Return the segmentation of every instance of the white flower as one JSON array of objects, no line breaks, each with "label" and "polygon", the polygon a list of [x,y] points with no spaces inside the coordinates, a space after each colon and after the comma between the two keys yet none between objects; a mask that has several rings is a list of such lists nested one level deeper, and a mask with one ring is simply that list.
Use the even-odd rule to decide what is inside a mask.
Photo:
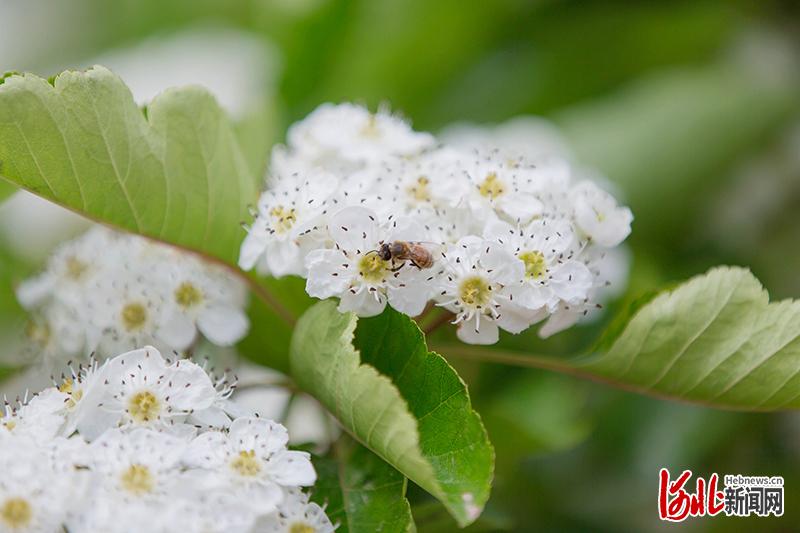
[{"label": "white flower", "polygon": [[[111,533],[164,532],[252,532],[259,518],[270,524],[269,516],[280,505],[281,517],[306,515],[312,524],[326,524],[324,514],[300,494],[300,487],[313,484],[316,478],[308,453],[287,450],[288,435],[284,427],[268,420],[238,415],[249,411],[230,400],[236,378],[218,377],[212,381],[203,368],[186,360],[166,361],[152,347],[116,356],[100,366],[96,362],[70,370],[57,384],[0,411],[0,531],[48,532],[65,530],[75,533],[102,531]],[[216,417],[224,417],[230,431],[212,431],[206,423],[195,426],[185,424]]]},{"label": "white flower", "polygon": [[[571,161],[572,155],[551,125],[529,118],[495,128],[454,135],[451,145],[437,143],[432,137],[413,132],[407,124],[385,113],[371,114],[361,106],[324,105],[290,129],[288,145],[274,150],[269,181],[255,222],[241,249],[240,266],[250,268],[258,262],[260,272],[278,276],[290,272],[306,278],[306,293],[317,298],[339,297],[339,310],[369,317],[381,313],[387,304],[410,317],[420,314],[433,300],[456,314],[461,341],[487,343],[496,342],[499,327],[515,333],[551,316],[541,331],[545,335],[567,327],[596,308],[608,280],[599,260],[618,246],[630,232],[631,212],[590,180],[599,178]],[[378,253],[382,245],[398,242],[433,243],[434,268],[408,268],[408,261],[385,261]],[[462,258],[480,275],[462,287],[466,274],[458,262],[441,258],[441,249],[485,240],[493,243],[481,259],[477,251]],[[293,205],[289,225],[303,230],[277,239],[268,229],[268,208]],[[324,208],[307,215],[298,208],[310,194],[326,198]],[[503,256],[515,266],[501,264]],[[333,193],[326,185],[336,182]]]},{"label": "white flower", "polygon": [[336,528],[325,513],[325,509],[314,502],[309,502],[308,495],[296,490],[288,491],[284,500],[278,507],[277,511],[260,520],[255,529],[259,533],[333,533]]},{"label": "white flower", "polygon": [[355,163],[374,162],[389,156],[406,156],[418,153],[434,144],[434,138],[426,133],[414,132],[405,121],[382,110],[373,114],[363,107],[347,103],[338,105],[323,104],[302,121],[292,126],[287,134],[290,148],[318,163],[328,161],[334,164],[339,161]]},{"label": "white flower", "polygon": [[227,492],[222,490],[208,491],[201,485],[196,484],[195,472],[190,470],[183,477],[181,491],[173,496],[166,509],[160,511],[164,517],[165,533],[170,533],[176,531],[206,533],[214,532],[225,533],[251,533],[259,513],[253,510],[249,503],[241,500],[236,492]]},{"label": "white flower", "polygon": [[126,433],[119,429],[111,429],[105,432],[91,444],[91,461],[89,465],[92,471],[98,474],[103,486],[97,490],[117,492],[123,499],[150,498],[161,498],[170,491],[170,484],[174,483],[181,468],[180,460],[187,444],[181,439],[165,433],[146,428],[138,428]]},{"label": "white flower", "polygon": [[194,409],[190,415],[190,422],[211,428],[221,429],[229,427],[232,418],[243,416],[248,416],[252,414],[247,408],[231,400],[238,383],[238,378],[226,371],[219,375],[215,374],[213,369],[207,369],[204,363],[203,368],[212,380],[215,390],[214,399],[210,406],[204,409]]},{"label": "white flower", "polygon": [[468,193],[470,185],[459,170],[463,153],[444,147],[428,151],[413,157],[387,158],[357,173],[352,173],[347,181],[349,190],[359,190],[364,192],[358,196],[371,195],[369,206],[383,216],[418,213],[450,206],[453,200]]},{"label": "white flower", "polygon": [[449,246],[442,262],[445,270],[440,283],[441,292],[438,297],[439,304],[457,315],[454,323],[458,324],[458,337],[465,342],[476,344],[492,344],[498,341],[498,326],[512,333],[519,333],[541,317],[540,312],[524,308],[513,300],[520,292],[525,274],[524,264],[497,244],[474,237],[466,237],[454,245]]},{"label": "white flower", "polygon": [[175,342],[172,346],[189,345],[194,341],[198,329],[206,339],[219,346],[230,346],[245,336],[249,328],[249,320],[244,310],[246,299],[245,287],[237,280],[233,279],[229,273],[214,265],[204,265],[198,261],[184,262],[177,260],[168,275],[167,290],[171,297],[166,304],[167,308],[166,319],[160,330],[163,336],[167,328],[174,328],[169,332],[170,338],[189,339],[189,343]]},{"label": "white flower", "polygon": [[551,314],[539,330],[540,337],[547,338],[572,326],[579,321],[582,316],[587,312],[586,306],[580,305],[570,307],[562,303]]},{"label": "white flower", "polygon": [[565,162],[551,159],[535,164],[522,159],[514,160],[504,159],[500,154],[492,152],[487,154],[478,152],[463,161],[464,171],[472,186],[468,198],[468,203],[474,215],[481,220],[489,220],[493,212],[510,221],[525,223],[552,210],[553,206],[552,196],[565,188],[569,180],[569,167]]},{"label": "white flower", "polygon": [[221,267],[207,263],[190,254],[136,236],[122,234],[97,226],[80,237],[60,247],[53,255],[41,274],[22,283],[17,291],[18,299],[32,314],[27,336],[46,359],[70,358],[96,351],[100,358],[150,344],[165,350],[186,350],[196,342],[198,329],[206,339],[219,346],[232,345],[246,334],[250,324],[245,313],[246,291],[244,284]]},{"label": "white flower", "polygon": [[169,364],[154,347],[148,347],[121,355],[107,362],[98,373],[98,384],[87,392],[82,401],[84,405],[83,411],[76,424],[81,435],[91,441],[108,429],[120,426],[149,426],[163,428],[182,423],[192,411],[206,409],[214,402],[216,392],[210,379],[201,367],[187,360],[179,360]]},{"label": "white flower", "polygon": [[[67,355],[80,354],[87,343],[86,338],[87,331],[86,318],[82,314],[82,306],[75,306],[67,305],[52,299],[47,305],[36,310],[31,315],[25,329],[25,337],[34,356],[38,355],[48,364],[55,361],[59,362]],[[85,327],[75,327],[79,324]]]},{"label": "white flower", "polygon": [[307,255],[308,278],[306,288],[309,295],[319,298],[340,297],[339,310],[343,312],[352,311],[361,316],[371,316],[379,314],[388,302],[397,310],[412,316],[421,313],[429,299],[433,270],[417,268],[408,262],[382,259],[378,252],[382,244],[394,241],[417,241],[424,236],[424,230],[412,221],[407,219],[396,220],[382,227],[373,211],[359,207],[347,207],[332,216],[328,226],[336,248],[316,250]]},{"label": "white flower", "polygon": [[42,444],[46,444],[54,439],[64,423],[64,418],[61,412],[63,405],[63,397],[55,388],[46,389],[29,399],[25,398],[17,401],[15,405],[5,401],[3,407],[0,411],[0,436],[7,434],[27,438]]},{"label": "white flower", "polygon": [[82,298],[91,285],[92,278],[99,268],[96,257],[99,250],[106,250],[113,247],[112,233],[102,230],[88,232],[84,238],[73,240],[59,246],[48,259],[46,269],[39,275],[24,281],[17,287],[16,294],[21,305],[27,309],[33,309],[52,297],[66,304],[74,303]]},{"label": "white flower", "polygon": [[77,423],[83,416],[88,403],[83,401],[87,395],[91,397],[90,391],[102,385],[98,383],[100,374],[98,362],[92,356],[88,364],[80,364],[76,370],[70,366],[67,375],[62,374],[55,388],[47,389],[42,393],[49,391],[61,401],[59,412],[63,417],[63,425],[59,432],[64,436],[70,436],[75,431]]},{"label": "white flower", "polygon": [[103,354],[118,353],[137,346],[150,345],[158,345],[162,349],[185,349],[191,342],[190,332],[182,331],[167,322],[167,294],[162,289],[140,275],[134,270],[136,263],[120,262],[118,271],[105,273],[96,280],[96,289],[84,303],[90,315],[85,318],[87,344]]},{"label": "white flower", "polygon": [[261,195],[258,205],[258,216],[250,228],[241,249],[239,264],[243,269],[249,270],[257,264],[260,272],[279,277],[292,274],[299,275],[304,273],[304,256],[309,247],[318,246],[321,236],[318,230],[324,226],[324,214],[333,207],[331,197],[339,185],[338,180],[333,174],[319,170],[315,170],[301,174],[295,172],[287,174],[274,175],[271,179],[274,187],[268,189]]},{"label": "white flower", "polygon": [[587,180],[582,182],[573,188],[571,193],[574,204],[574,210],[576,223],[581,230],[596,243],[602,246],[611,247],[618,245],[628,236],[631,230],[630,225],[633,219],[631,211],[626,207],[619,207],[615,199],[592,182]]},{"label": "white flower", "polygon": [[19,532],[43,532],[60,531],[62,525],[76,509],[86,488],[85,473],[72,468],[55,468],[53,450],[38,444],[33,440],[20,436],[14,437],[0,435],[0,524],[0,531]]},{"label": "white flower", "polygon": [[523,227],[516,227],[499,220],[490,221],[485,227],[484,237],[501,245],[523,263],[525,271],[522,289],[518,291],[519,303],[531,309],[539,309],[545,307],[551,312],[563,301],[568,304],[582,303],[587,298],[594,283],[594,277],[588,267],[576,258],[582,247],[575,239],[574,231],[568,221],[556,219],[538,219]]},{"label": "white flower", "polygon": [[282,487],[308,486],[315,482],[316,476],[308,453],[287,450],[288,434],[284,427],[274,422],[253,417],[243,417],[235,420],[227,433],[211,431],[202,434],[191,441],[184,461],[191,467],[205,469],[209,475],[205,480],[210,489],[224,487],[237,492],[242,500],[247,502],[260,513],[272,512],[283,499]]}]

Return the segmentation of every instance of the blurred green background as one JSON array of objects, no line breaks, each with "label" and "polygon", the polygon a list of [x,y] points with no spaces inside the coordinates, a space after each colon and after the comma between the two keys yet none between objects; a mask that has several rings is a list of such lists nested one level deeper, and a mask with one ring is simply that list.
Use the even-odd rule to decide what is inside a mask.
[{"label": "blurred green background", "polygon": [[[629,242],[632,259],[629,287],[600,320],[542,342],[533,331],[503,339],[501,348],[566,355],[585,351],[614,313],[640,294],[725,263],[749,266],[775,298],[800,297],[800,6],[797,2],[704,0],[659,2],[472,0],[115,0],[0,0],[0,70],[32,71],[43,76],[100,62],[118,72],[143,102],[167,86],[190,82],[208,85],[242,128],[252,166],[263,169],[271,143],[281,140],[288,125],[325,101],[358,101],[374,108],[385,102],[411,119],[416,128],[436,131],[455,121],[498,123],[519,115],[543,115],[556,123],[581,162],[599,169],[616,185],[636,217]],[[732,413],[652,399],[544,371],[481,364],[454,357],[450,359],[467,381],[498,453],[495,489],[484,516],[470,531],[655,531],[678,528],[696,531],[800,531],[800,416],[794,413],[758,414]],[[660,523],[657,516],[657,480],[660,467],[699,473],[782,475],[787,479],[784,518],[697,519],[678,525]],[[22,223],[0,207],[0,276],[6,280],[39,263],[43,251],[14,239]],[[412,487],[410,493],[420,531],[448,531],[454,528],[441,509]],[[20,314],[12,299],[0,297],[1,330],[17,328]]]}]

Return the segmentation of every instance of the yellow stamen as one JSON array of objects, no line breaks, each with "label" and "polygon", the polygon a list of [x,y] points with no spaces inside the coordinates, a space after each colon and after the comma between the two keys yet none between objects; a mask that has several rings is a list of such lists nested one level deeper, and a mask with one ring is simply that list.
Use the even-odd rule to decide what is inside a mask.
[{"label": "yellow stamen", "polygon": [[66,378],[58,388],[59,391],[70,396],[65,404],[68,410],[74,408],[81,399],[83,394],[83,390],[75,388],[75,384],[72,378]]},{"label": "yellow stamen", "polygon": [[30,505],[25,499],[19,498],[10,498],[5,501],[0,509],[0,519],[12,529],[22,528],[30,524],[33,513]]},{"label": "yellow stamen", "polygon": [[368,253],[361,258],[358,264],[359,272],[366,281],[373,283],[377,283],[383,280],[389,270],[390,261],[384,261],[375,253]]},{"label": "yellow stamen", "polygon": [[68,278],[76,281],[79,280],[88,269],[88,265],[82,261],[73,256],[69,256],[66,261],[66,273]]},{"label": "yellow stamen", "polygon": [[120,481],[123,488],[128,491],[134,494],[139,495],[146,493],[151,492],[154,486],[154,477],[146,465],[134,464],[122,473]]},{"label": "yellow stamen", "polygon": [[501,180],[500,180],[495,172],[491,172],[486,177],[479,187],[479,193],[483,196],[493,200],[502,195],[505,191],[505,186]]},{"label": "yellow stamen", "polygon": [[270,215],[273,219],[273,227],[276,232],[280,234],[286,233],[292,228],[296,221],[296,212],[294,208],[287,209],[282,206],[276,206],[270,210]]},{"label": "yellow stamen", "polygon": [[141,303],[129,303],[123,307],[121,314],[123,325],[129,331],[133,331],[142,328],[146,322],[147,318],[147,310]]},{"label": "yellow stamen", "polygon": [[178,288],[174,291],[175,299],[178,305],[186,309],[190,308],[202,302],[203,298],[203,293],[193,284],[187,281],[180,284]]},{"label": "yellow stamen", "polygon": [[27,325],[25,331],[26,336],[33,342],[38,345],[43,347],[47,345],[51,337],[51,331],[49,325],[46,323],[38,323],[30,320]]},{"label": "yellow stamen", "polygon": [[261,470],[261,465],[259,461],[255,456],[255,450],[251,450],[249,451],[240,451],[239,455],[232,460],[230,464],[231,468],[239,474],[243,476],[250,477],[256,476]]},{"label": "yellow stamen", "polygon": [[307,523],[301,522],[295,522],[291,524],[289,529],[289,533],[315,533],[315,528]]},{"label": "yellow stamen", "polygon": [[542,278],[547,272],[547,267],[544,255],[539,251],[533,250],[520,253],[518,257],[524,262],[526,271],[526,277],[535,279]]},{"label": "yellow stamen", "polygon": [[429,179],[425,176],[419,176],[413,185],[409,186],[407,190],[412,199],[418,202],[427,202],[431,200],[430,193],[428,186],[429,184]]},{"label": "yellow stamen", "polygon": [[478,276],[474,276],[466,279],[460,284],[459,291],[459,295],[462,302],[466,305],[474,307],[485,306],[490,300],[491,295],[489,283],[483,278]]},{"label": "yellow stamen", "polygon": [[158,418],[161,411],[161,406],[160,402],[153,393],[145,390],[137,393],[132,396],[128,405],[128,413],[133,420],[138,423],[148,422]]}]

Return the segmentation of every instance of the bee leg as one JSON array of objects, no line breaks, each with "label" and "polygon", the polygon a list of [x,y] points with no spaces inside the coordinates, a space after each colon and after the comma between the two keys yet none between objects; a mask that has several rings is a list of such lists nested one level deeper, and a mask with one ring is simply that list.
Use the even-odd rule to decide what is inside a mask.
[{"label": "bee leg", "polygon": [[401,269],[402,269],[405,264],[406,264],[405,261],[404,262],[400,264],[401,265],[395,268],[390,269],[391,272],[397,272]]},{"label": "bee leg", "polygon": [[412,265],[416,267],[420,270],[422,270],[422,267],[419,265],[413,260],[411,260]]}]

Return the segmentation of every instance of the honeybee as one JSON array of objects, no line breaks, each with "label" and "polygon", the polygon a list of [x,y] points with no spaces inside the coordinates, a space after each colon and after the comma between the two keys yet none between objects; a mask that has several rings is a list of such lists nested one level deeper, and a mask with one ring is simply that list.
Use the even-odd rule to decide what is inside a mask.
[{"label": "honeybee", "polygon": [[402,261],[402,264],[394,270],[398,270],[408,261],[419,269],[426,269],[432,267],[434,263],[433,253],[422,244],[417,242],[399,241],[394,241],[387,243],[383,243],[378,250],[375,251],[380,258],[385,261]]}]

